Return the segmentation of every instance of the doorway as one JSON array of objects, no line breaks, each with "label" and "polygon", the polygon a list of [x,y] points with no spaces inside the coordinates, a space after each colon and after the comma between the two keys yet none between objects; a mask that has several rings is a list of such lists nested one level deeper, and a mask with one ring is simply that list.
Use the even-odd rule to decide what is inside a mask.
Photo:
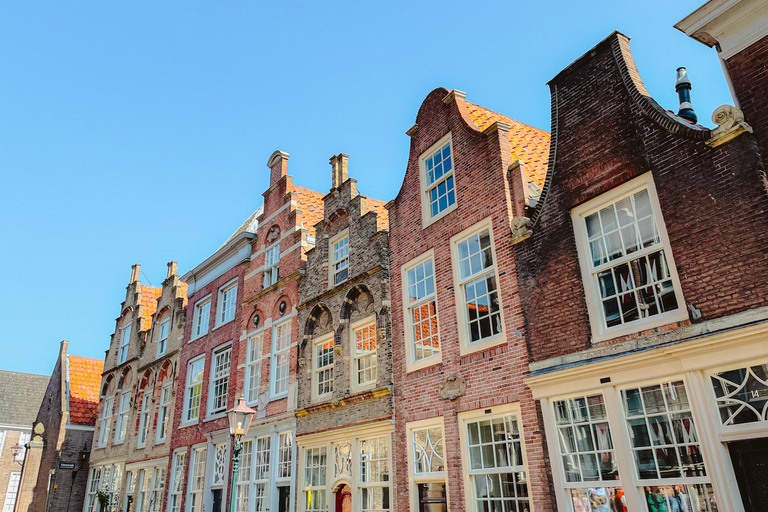
[{"label": "doorway", "polygon": [[278,512],[289,512],[290,508],[290,487],[286,486],[278,486]]},{"label": "doorway", "polygon": [[336,491],[336,503],[335,512],[352,512],[351,493],[351,488],[345,484]]},{"label": "doorway", "polygon": [[744,507],[746,512],[761,512],[768,511],[768,438],[731,442],[728,446]]},{"label": "doorway", "polygon": [[222,512],[222,489],[216,489],[212,491],[213,497],[212,512]]}]

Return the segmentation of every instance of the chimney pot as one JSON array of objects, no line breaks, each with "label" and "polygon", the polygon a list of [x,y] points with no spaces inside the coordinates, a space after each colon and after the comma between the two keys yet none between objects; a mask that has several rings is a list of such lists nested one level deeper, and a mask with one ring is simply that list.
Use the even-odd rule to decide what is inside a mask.
[{"label": "chimney pot", "polygon": [[678,94],[680,106],[678,113],[679,116],[693,123],[697,123],[697,116],[690,101],[691,98],[690,93],[692,86],[685,67],[679,67],[677,70],[677,75],[675,84],[675,88]]}]

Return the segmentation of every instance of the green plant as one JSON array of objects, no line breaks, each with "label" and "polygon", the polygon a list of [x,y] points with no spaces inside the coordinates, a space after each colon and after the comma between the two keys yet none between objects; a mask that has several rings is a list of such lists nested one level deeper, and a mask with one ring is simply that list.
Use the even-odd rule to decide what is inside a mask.
[{"label": "green plant", "polygon": [[111,495],[108,491],[97,491],[97,498],[100,505],[100,510],[106,510],[108,507],[111,499]]}]

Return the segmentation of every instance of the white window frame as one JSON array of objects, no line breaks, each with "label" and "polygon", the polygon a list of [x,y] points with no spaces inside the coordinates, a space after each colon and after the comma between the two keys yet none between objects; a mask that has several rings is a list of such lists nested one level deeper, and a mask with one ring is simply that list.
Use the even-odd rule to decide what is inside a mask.
[{"label": "white window frame", "polygon": [[437,483],[444,483],[446,492],[446,501],[447,509],[450,510],[449,498],[449,494],[448,490],[449,484],[446,471],[416,472],[416,450],[414,444],[414,433],[423,430],[439,428],[442,433],[443,458],[445,467],[447,458],[445,437],[444,416],[440,416],[419,421],[409,422],[406,425],[407,439],[407,450],[409,474],[409,494],[411,510],[419,510],[419,505],[420,497],[418,491],[418,484]]},{"label": "white window frame", "polygon": [[[331,289],[348,281],[351,277],[350,260],[350,243],[349,230],[346,229],[329,239],[328,254],[329,263],[328,268],[329,273],[328,284],[328,288]],[[346,238],[347,242],[346,247],[346,254],[337,259],[336,251],[334,245]],[[337,282],[336,277],[346,269],[347,274],[346,278]],[[345,266],[337,270],[336,266],[346,262]]]},{"label": "white window frame", "polygon": [[234,320],[237,312],[238,280],[236,278],[219,288],[217,303],[216,327],[218,327]]},{"label": "white window frame", "polygon": [[132,321],[120,327],[120,340],[119,344],[118,353],[117,364],[119,365],[125,363],[127,360],[129,349],[130,343],[130,339],[132,328]]},{"label": "white window frame", "polygon": [[272,446],[274,443],[272,435],[254,437],[252,447],[252,455],[254,459],[251,472],[252,476],[251,482],[253,486],[253,491],[251,494],[253,505],[256,512],[264,512],[271,509],[272,488],[270,481],[276,470],[272,460]]},{"label": "white window frame", "polygon": [[26,444],[30,442],[31,438],[31,432],[24,431],[20,431],[19,434],[18,444],[21,448],[21,449],[15,458],[15,462],[23,463],[27,452]]},{"label": "white window frame", "polygon": [[[364,512],[377,512],[381,510],[386,510],[390,512],[395,508],[395,497],[392,492],[394,484],[392,460],[392,448],[391,435],[387,434],[361,438],[356,444],[357,448],[355,456],[358,475],[358,480],[356,501],[360,504],[360,509]],[[386,488],[389,499],[389,509],[369,508],[364,507],[363,493],[365,489],[374,489],[377,488]],[[388,480],[375,480],[363,481],[363,464],[373,465],[382,463],[386,464]],[[382,440],[386,443],[386,456],[367,460],[363,453],[363,448],[364,444],[369,444],[375,441],[377,448]],[[381,466],[376,472],[381,476]],[[372,474],[369,469],[368,474]],[[382,489],[382,496],[384,492]]]},{"label": "white window frame", "polygon": [[469,452],[467,428],[468,424],[482,421],[514,416],[517,420],[523,464],[522,469],[526,474],[526,483],[528,502],[532,506],[533,496],[529,477],[530,473],[525,444],[525,436],[522,415],[519,402],[497,406],[490,409],[473,410],[458,414],[459,433],[461,452],[462,469],[465,493],[465,511],[476,512],[475,488],[472,476],[481,476],[485,474],[514,473],[521,471],[520,466],[510,466],[487,469],[472,470],[470,466],[471,461]]},{"label": "white window frame", "polygon": [[102,448],[106,446],[109,437],[111,432],[111,421],[113,412],[115,395],[104,399],[104,407],[102,413],[101,425],[99,431],[98,448]]},{"label": "white window frame", "polygon": [[281,255],[280,246],[280,240],[279,240],[264,250],[265,257],[264,270],[264,276],[263,287],[266,288],[276,283],[279,279],[279,264]]},{"label": "white window frame", "polygon": [[137,447],[141,448],[145,446],[149,434],[150,424],[151,401],[153,392],[151,389],[143,393],[139,415],[139,429],[137,435]]},{"label": "white window frame", "polygon": [[[292,340],[293,332],[292,317],[282,322],[272,325],[272,336],[271,343],[272,347],[270,370],[270,396],[271,400],[287,397],[290,389],[290,352],[293,345]],[[278,347],[278,332],[286,326],[289,330],[287,344],[283,347]],[[277,386],[278,382],[277,378],[278,366],[280,366],[281,371],[285,371],[285,389],[278,392]],[[285,357],[285,362],[279,365],[278,361]],[[281,381],[283,380],[281,375]]]},{"label": "white window frame", "polygon": [[187,452],[186,448],[173,452],[171,474],[169,484],[167,507],[166,510],[169,512],[182,512],[181,506],[182,498],[184,494],[185,472]]},{"label": "white window frame", "polygon": [[[401,267],[402,294],[406,327],[405,331],[406,346],[406,371],[411,372],[425,367],[434,365],[442,362],[442,354],[440,340],[440,310],[437,297],[437,280],[435,266],[434,250],[431,249],[409,261]],[[435,302],[435,315],[437,326],[438,347],[431,356],[426,357],[416,360],[415,347],[416,343],[413,319],[413,311],[430,303]],[[434,288],[433,294],[428,294],[411,304],[409,303],[408,280],[408,272],[431,260],[432,264]]]},{"label": "white window frame", "polygon": [[157,342],[156,357],[159,357],[165,354],[167,350],[167,345],[170,331],[171,313],[165,312],[157,325]]},{"label": "white window frame", "polygon": [[[208,418],[221,415],[226,413],[229,396],[229,391],[231,390],[230,381],[232,370],[232,342],[229,342],[213,350],[211,359],[207,405],[208,409],[207,414]],[[226,391],[223,397],[224,401],[224,405],[214,409],[216,399],[221,397],[215,396],[217,381],[222,387],[226,386]],[[220,363],[219,358],[223,358],[227,361]]]},{"label": "white window frame", "polygon": [[[375,387],[378,377],[378,352],[379,344],[376,315],[372,315],[351,325],[350,330],[350,352],[352,357],[350,359],[350,386],[353,391],[358,391],[368,389]],[[372,332],[375,348],[367,350],[358,351],[357,342],[358,332],[366,328],[370,328]],[[372,380],[360,382],[358,378],[360,374],[359,364],[366,359],[373,361],[373,365],[369,369],[374,376]]]},{"label": "white window frame", "polygon": [[[458,204],[455,168],[455,155],[452,143],[452,134],[449,132],[420,155],[419,160],[419,173],[421,196],[422,230],[457,209]],[[427,173],[426,160],[443,148],[447,143],[450,149],[451,169],[448,173],[443,174],[438,180],[430,184],[427,183]],[[445,182],[452,177],[453,185],[454,201],[444,209],[433,216],[431,210],[430,191],[438,186],[441,182]]]},{"label": "white window frame", "polygon": [[277,432],[277,451],[276,480],[286,480],[291,479],[293,463],[293,452],[295,444],[294,436],[294,432],[289,430],[289,431]]},{"label": "white window frame", "polygon": [[209,331],[210,327],[210,318],[212,298],[211,293],[196,302],[194,308],[192,331],[192,335],[190,341],[194,340],[206,335]]},{"label": "white window frame", "polygon": [[3,512],[13,512],[17,500],[20,481],[21,472],[13,471],[10,472],[3,508]]},{"label": "white window frame", "polygon": [[261,387],[263,360],[269,356],[264,354],[263,350],[264,340],[264,329],[249,334],[247,339],[246,368],[244,378],[244,393],[247,405],[252,406],[258,404],[259,397],[261,394]]},{"label": "white window frame", "polygon": [[[208,446],[204,444],[194,446],[191,448],[188,466],[189,475],[187,481],[187,494],[185,507],[187,512],[205,512],[205,491],[207,487],[206,480],[206,465],[208,458]],[[199,479],[200,484],[198,488],[195,484],[195,479]],[[193,497],[195,497],[196,505],[193,509]],[[202,462],[200,459],[201,452],[203,455]]]},{"label": "white window frame", "polygon": [[[187,371],[185,385],[183,409],[183,414],[181,424],[183,426],[196,423],[198,422],[201,408],[202,396],[202,391],[205,379],[204,375],[205,369],[205,353],[189,360],[187,367]],[[192,382],[192,367],[198,363],[202,363],[203,367],[200,373],[200,378],[199,382]],[[192,414],[192,410],[190,407],[190,401],[193,397],[193,387],[199,387],[196,406],[197,410],[197,414]]]},{"label": "white window frame", "polygon": [[[573,209],[571,215],[578,254],[593,342],[598,342],[688,319],[688,313],[680,282],[651,172],[648,172],[621,185]],[[660,313],[648,318],[642,318],[611,327],[606,327],[596,276],[598,272],[616,267],[625,262],[632,261],[644,255],[655,253],[663,249],[678,306],[677,310]],[[589,215],[605,207],[642,190],[648,190],[660,243],[649,249],[639,249],[630,254],[609,262],[593,270],[585,219]]]},{"label": "white window frame", "polygon": [[[490,216],[450,238],[451,256],[455,295],[455,302],[457,306],[457,318],[459,325],[458,333],[460,342],[460,354],[464,355],[485,350],[500,344],[506,343],[504,310],[502,296],[502,288],[500,284],[498,272],[498,258],[496,252],[494,232]],[[465,298],[465,286],[470,283],[480,278],[492,274],[495,280],[498,305],[498,316],[501,329],[498,333],[472,343],[469,333],[470,325],[467,310],[467,302]],[[463,279],[460,273],[459,244],[486,230],[489,234],[490,248],[493,261],[492,267],[487,267]]]},{"label": "white window frame", "polygon": [[131,394],[131,390],[126,390],[121,393],[118,408],[113,445],[117,445],[122,444],[125,440],[126,434],[127,432],[128,416],[130,408]]},{"label": "white window frame", "polygon": [[[331,398],[333,394],[335,381],[334,376],[335,357],[334,348],[334,332],[319,337],[313,341],[312,348],[312,391],[311,395],[313,403]],[[330,342],[331,363],[321,367],[318,354],[321,347],[325,347]],[[330,391],[323,393],[319,393],[320,380],[320,375],[330,370]],[[323,381],[328,383],[328,380]]]},{"label": "white window frame", "polygon": [[166,441],[169,425],[170,427],[172,410],[171,405],[173,399],[174,383],[170,382],[161,387],[160,401],[158,411],[155,440],[155,444],[161,444]]},{"label": "white window frame", "polygon": [[[307,512],[318,512],[327,510],[330,502],[329,496],[328,483],[329,476],[327,471],[328,451],[327,446],[316,446],[306,448],[302,450],[303,461],[302,468],[302,478],[303,482],[301,498],[301,510]],[[308,492],[312,496],[313,500],[318,499],[314,496],[322,494],[325,503],[316,507],[308,508],[309,497]],[[308,465],[310,454],[313,458],[319,458],[318,465]],[[316,472],[318,482],[313,482],[306,477]],[[323,472],[325,473],[325,479],[320,478]],[[321,482],[318,480],[325,480]]]}]

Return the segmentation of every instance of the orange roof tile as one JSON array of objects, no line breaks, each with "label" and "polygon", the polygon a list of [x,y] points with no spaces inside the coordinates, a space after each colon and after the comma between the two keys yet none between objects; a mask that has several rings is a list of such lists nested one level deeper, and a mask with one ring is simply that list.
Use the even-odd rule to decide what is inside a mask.
[{"label": "orange roof tile", "polygon": [[389,227],[388,220],[388,210],[383,206],[386,204],[384,201],[373,199],[369,197],[367,201],[368,209],[377,212],[377,229],[380,231],[388,231]]},{"label": "orange roof tile", "polygon": [[99,390],[104,361],[80,356],[68,355],[69,373],[69,423],[75,425],[82,425],[95,426],[96,418],[96,411],[99,399]]},{"label": "orange roof tile", "polygon": [[548,163],[550,142],[550,134],[543,130],[529,126],[503,115],[480,106],[469,102],[465,102],[470,117],[478,129],[483,131],[497,121],[501,121],[510,125],[508,135],[512,157],[521,160],[525,163],[525,170],[528,177],[528,182],[540,191],[543,187],[546,176]]},{"label": "orange roof tile", "polygon": [[324,216],[324,204],[323,200],[324,194],[304,187],[293,185],[291,191],[297,193],[297,209],[302,210],[303,214],[302,218],[303,228],[307,229],[310,236],[315,236],[315,224],[323,220]]}]

